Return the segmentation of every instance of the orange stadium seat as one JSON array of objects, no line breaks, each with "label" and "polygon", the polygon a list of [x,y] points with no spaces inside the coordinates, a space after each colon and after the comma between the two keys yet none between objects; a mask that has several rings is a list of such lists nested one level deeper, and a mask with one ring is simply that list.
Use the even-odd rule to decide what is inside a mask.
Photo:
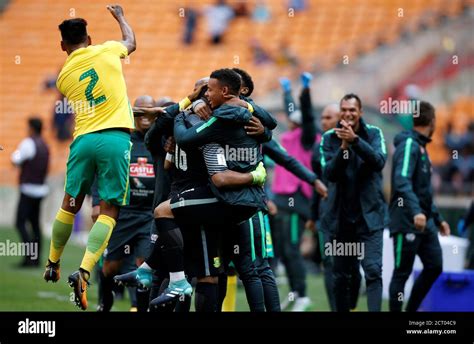
[{"label": "orange stadium seat", "polygon": [[442,165],[446,163],[450,157],[451,152],[444,146],[444,135],[446,134],[448,126],[451,125],[453,132],[459,135],[465,133],[470,122],[474,120],[474,97],[459,97],[451,104],[438,106],[436,112],[436,130],[433,137],[433,142],[428,147],[430,157],[434,165]]},{"label": "orange stadium seat", "polygon": [[[184,20],[179,14],[180,6],[190,6],[202,13],[204,6],[214,4],[215,0],[162,1],[121,0],[126,16],[136,32],[138,48],[124,68],[130,100],[141,94],[149,94],[154,97],[169,96],[176,100],[189,93],[194,81],[219,67],[233,66],[237,58],[241,67],[249,70],[256,82],[256,95],[264,93],[277,85],[276,78],[282,74],[292,76],[296,71],[290,67],[277,66],[271,63],[257,66],[252,63],[252,53],[249,43],[255,38],[271,56],[277,55],[282,41],[286,40],[300,61],[302,66],[316,66],[324,70],[341,63],[343,55],[355,56],[372,51],[379,42],[390,43],[396,42],[404,30],[416,31],[426,14],[433,18],[441,14],[456,16],[471,1],[451,0],[311,0],[307,10],[293,13],[283,6],[280,0],[276,6],[270,0],[271,19],[266,24],[254,23],[251,18],[238,18],[232,22],[222,45],[215,47],[208,45],[205,18],[201,15],[193,46],[187,47],[181,43]],[[5,149],[0,155],[0,184],[12,184],[15,179],[14,170],[9,163],[10,154],[26,134],[26,119],[34,113],[45,119],[47,139],[52,149],[51,174],[63,172],[68,151],[66,143],[60,144],[55,141],[51,126],[53,106],[57,96],[56,91],[46,91],[42,89],[45,78],[58,72],[66,57],[59,47],[60,38],[57,26],[62,20],[73,16],[87,18],[93,43],[97,43],[112,39],[121,39],[118,26],[105,8],[107,0],[86,1],[46,0],[39,2],[28,0],[12,0],[1,15],[0,21],[2,56],[1,54],[2,81],[0,87],[2,121],[0,121],[1,144]],[[250,10],[257,0],[248,1]],[[403,17],[397,16],[403,8]]]}]

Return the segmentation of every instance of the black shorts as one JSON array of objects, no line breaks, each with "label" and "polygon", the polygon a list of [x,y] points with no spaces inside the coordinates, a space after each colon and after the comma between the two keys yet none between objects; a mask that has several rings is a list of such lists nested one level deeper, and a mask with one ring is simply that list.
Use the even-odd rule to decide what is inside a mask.
[{"label": "black shorts", "polygon": [[219,250],[219,232],[213,229],[208,229],[203,226],[187,226],[181,228],[184,244],[184,254],[185,272],[188,277],[198,277],[196,278],[213,276],[217,277],[223,270],[222,262]]},{"label": "black shorts", "polygon": [[[220,256],[218,232],[214,230],[202,229],[202,226],[194,225],[180,225],[184,243],[184,254],[185,272],[188,277],[198,277],[218,276],[222,269],[222,265]],[[168,269],[163,256],[158,263],[158,269],[157,274],[162,278],[168,278]],[[153,220],[150,236],[151,251],[158,240],[159,242],[159,233]],[[162,247],[158,241],[157,248]]]},{"label": "black shorts", "polygon": [[219,225],[224,229],[230,226],[247,220],[257,212],[257,208],[240,205],[230,205],[218,200],[212,192],[209,186],[200,186],[179,193],[172,196],[171,201],[171,209],[178,224],[203,225]]},{"label": "black shorts", "polygon": [[153,216],[151,212],[147,211],[139,212],[122,210],[119,215],[116,226],[113,230],[107,247],[103,255],[105,260],[111,261],[123,259],[131,255],[137,257],[146,258],[149,254],[149,240],[151,228],[153,221]]}]

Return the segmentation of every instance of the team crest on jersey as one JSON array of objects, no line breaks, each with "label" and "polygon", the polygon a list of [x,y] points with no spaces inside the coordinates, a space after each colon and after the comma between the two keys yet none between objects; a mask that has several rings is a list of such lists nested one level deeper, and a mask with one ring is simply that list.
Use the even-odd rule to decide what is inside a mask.
[{"label": "team crest on jersey", "polygon": [[405,235],[405,239],[409,242],[413,242],[415,240],[416,236],[414,233],[408,233]]},{"label": "team crest on jersey", "polygon": [[131,163],[130,166],[130,176],[133,177],[154,177],[155,175],[154,171],[153,164],[148,163],[148,162],[146,157],[140,157],[137,159],[137,163]]},{"label": "team crest on jersey", "polygon": [[214,260],[213,265],[215,268],[219,268],[221,265],[220,257],[214,257],[213,260],[213,262]]}]

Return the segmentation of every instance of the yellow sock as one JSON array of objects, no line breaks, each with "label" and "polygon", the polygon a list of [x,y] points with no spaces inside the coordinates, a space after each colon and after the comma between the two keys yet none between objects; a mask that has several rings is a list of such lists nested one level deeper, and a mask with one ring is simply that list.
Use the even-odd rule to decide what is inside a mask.
[{"label": "yellow sock", "polygon": [[109,239],[116,224],[116,221],[112,218],[106,215],[101,214],[93,226],[89,234],[88,239],[86,250],[80,268],[90,273],[95,265],[99,260],[101,256],[108,244]]},{"label": "yellow sock", "polygon": [[237,281],[237,275],[232,275],[234,276],[228,276],[227,283],[227,289],[226,296],[223,303],[222,310],[222,311],[227,312],[235,312],[236,304]]},{"label": "yellow sock", "polygon": [[52,262],[57,263],[60,259],[63,252],[65,246],[71,234],[74,222],[75,214],[71,213],[60,208],[56,215],[55,220],[53,224],[50,246],[49,260]]}]

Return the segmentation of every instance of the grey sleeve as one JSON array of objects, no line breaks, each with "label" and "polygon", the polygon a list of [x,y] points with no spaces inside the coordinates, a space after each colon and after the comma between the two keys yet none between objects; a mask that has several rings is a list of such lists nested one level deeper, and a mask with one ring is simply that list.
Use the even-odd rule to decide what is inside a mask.
[{"label": "grey sleeve", "polygon": [[216,143],[211,143],[203,146],[202,151],[205,162],[208,172],[209,176],[213,176],[215,174],[228,170],[224,149],[223,150],[222,146]]}]

